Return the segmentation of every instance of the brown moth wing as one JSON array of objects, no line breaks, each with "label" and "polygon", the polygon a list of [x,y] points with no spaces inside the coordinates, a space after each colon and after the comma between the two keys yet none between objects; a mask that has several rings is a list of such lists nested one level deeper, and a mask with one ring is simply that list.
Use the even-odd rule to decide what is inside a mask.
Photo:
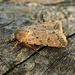
[{"label": "brown moth wing", "polygon": [[[57,22],[45,22],[41,24],[40,25],[41,26],[46,26],[48,28],[53,28],[55,30],[60,30],[60,32],[63,32],[61,24]],[[38,25],[38,26],[39,26],[39,25]]]},{"label": "brown moth wing", "polygon": [[57,22],[45,22],[39,25],[35,25],[29,26],[26,27],[27,31],[28,29],[37,30],[54,30],[54,29],[56,30],[60,30],[61,34],[63,32],[61,24]]},{"label": "brown moth wing", "polygon": [[28,35],[26,37],[23,41],[27,42],[28,44],[35,45],[33,44],[46,46],[57,47],[63,47],[67,46],[67,41],[65,36],[62,32],[61,34],[58,30],[49,31],[51,30],[48,30],[44,31],[37,31],[39,32],[35,31]]},{"label": "brown moth wing", "polygon": [[[27,32],[30,31],[30,32],[35,30],[35,31],[39,32],[38,31],[51,30],[60,30],[61,34],[63,32],[62,29],[62,25],[61,27],[60,23],[56,22],[45,22],[39,25],[37,25],[27,26],[16,29],[16,31],[14,32],[13,37],[17,38],[14,36],[14,34],[20,33],[19,32],[23,31]],[[28,33],[25,34],[25,35],[26,36]]]},{"label": "brown moth wing", "polygon": [[25,43],[33,45],[35,45],[33,44],[46,46],[57,47],[65,47],[67,45],[67,41],[65,36],[62,32],[62,26],[59,24],[54,23],[56,22],[46,22],[48,23],[45,22],[44,24],[29,26],[20,28],[15,31],[14,35],[15,37],[18,41],[27,44]]},{"label": "brown moth wing", "polygon": [[34,30],[38,31],[51,30],[60,30],[61,34],[63,32],[61,24],[57,22],[45,22],[39,25],[35,25],[22,27],[16,30],[16,32],[23,31]]}]

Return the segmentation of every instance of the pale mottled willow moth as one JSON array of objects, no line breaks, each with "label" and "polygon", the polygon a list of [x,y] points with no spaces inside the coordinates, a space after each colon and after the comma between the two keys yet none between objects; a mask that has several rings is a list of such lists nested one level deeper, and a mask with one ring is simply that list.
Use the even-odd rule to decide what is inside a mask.
[{"label": "pale mottled willow moth", "polygon": [[56,22],[45,22],[39,25],[35,25],[27,26],[16,29],[16,30],[13,34],[12,40],[13,39],[17,39],[17,44],[16,42],[15,47],[18,43],[22,43],[22,44],[27,46],[30,47],[32,46],[30,45],[40,45],[44,46],[57,47],[63,47],[67,46],[67,41],[65,35],[63,33],[62,27],[60,23]]}]

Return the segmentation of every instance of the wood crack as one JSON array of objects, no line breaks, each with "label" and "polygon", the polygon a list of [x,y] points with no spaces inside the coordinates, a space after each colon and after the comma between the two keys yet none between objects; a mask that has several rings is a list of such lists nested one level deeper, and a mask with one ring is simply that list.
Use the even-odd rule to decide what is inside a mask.
[{"label": "wood crack", "polygon": [[17,64],[13,67],[4,73],[3,75],[5,75],[12,71],[13,69],[22,64],[28,60],[39,52],[45,48],[46,47],[41,47],[40,49],[36,51],[28,57],[28,58]]},{"label": "wood crack", "polygon": [[73,52],[71,51],[67,53],[66,52],[68,51],[66,51],[62,53],[64,54],[64,55],[57,59],[45,70],[41,75],[42,75],[46,72],[56,63],[58,64],[55,65],[57,65],[59,64],[56,62],[60,61]]}]

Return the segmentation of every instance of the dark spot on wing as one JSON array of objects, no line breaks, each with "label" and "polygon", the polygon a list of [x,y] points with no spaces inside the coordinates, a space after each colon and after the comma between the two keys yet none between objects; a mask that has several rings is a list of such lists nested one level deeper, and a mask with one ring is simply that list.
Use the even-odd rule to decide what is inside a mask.
[{"label": "dark spot on wing", "polygon": [[27,32],[29,32],[28,30]]},{"label": "dark spot on wing", "polygon": [[54,30],[52,33],[55,34]]},{"label": "dark spot on wing", "polygon": [[38,41],[41,42],[42,42],[42,40]]},{"label": "dark spot on wing", "polygon": [[40,37],[35,37],[38,39]]},{"label": "dark spot on wing", "polygon": [[33,29],[36,30],[36,28]]},{"label": "dark spot on wing", "polygon": [[46,39],[49,40],[50,40],[50,38]]},{"label": "dark spot on wing", "polygon": [[49,39],[48,37],[47,42],[50,42],[50,38]]}]

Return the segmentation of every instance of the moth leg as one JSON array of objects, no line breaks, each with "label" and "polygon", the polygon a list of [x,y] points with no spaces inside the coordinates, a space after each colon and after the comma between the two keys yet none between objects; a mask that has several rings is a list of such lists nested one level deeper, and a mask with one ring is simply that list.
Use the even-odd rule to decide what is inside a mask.
[{"label": "moth leg", "polygon": [[39,45],[41,46],[36,49],[34,49],[31,45],[27,44],[25,45],[30,48],[31,48],[35,51],[37,51],[42,47],[44,46],[41,45]]},{"label": "moth leg", "polygon": [[35,51],[37,50],[35,49],[31,46],[32,45],[27,44],[25,44],[26,46],[34,50]]},{"label": "moth leg", "polygon": [[17,41],[13,48],[10,50],[8,51],[10,52],[17,46],[19,42]]},{"label": "moth leg", "polygon": [[64,34],[65,35],[70,33],[70,31],[65,31]]},{"label": "moth leg", "polygon": [[42,47],[44,46],[42,45],[41,45],[35,50],[37,51]]},{"label": "moth leg", "polygon": [[[35,50],[37,51],[44,46],[42,45],[41,45]],[[38,54],[40,55],[39,51]]]}]

